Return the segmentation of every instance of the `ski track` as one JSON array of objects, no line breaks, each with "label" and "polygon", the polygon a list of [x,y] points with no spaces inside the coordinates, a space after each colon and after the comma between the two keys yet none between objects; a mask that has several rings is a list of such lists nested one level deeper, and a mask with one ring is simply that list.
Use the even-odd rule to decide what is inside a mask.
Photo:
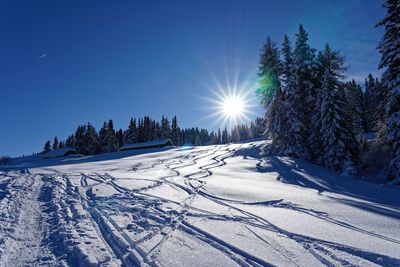
[{"label": "ski track", "polygon": [[[215,196],[206,191],[207,178],[213,175],[213,169],[227,165],[225,160],[236,155],[243,145],[233,146],[215,146],[209,150],[201,150],[170,158],[135,164],[128,169],[129,173],[144,172],[159,169],[171,173],[152,180],[152,184],[135,189],[130,189],[117,184],[116,178],[109,173],[66,173],[53,168],[42,168],[47,174],[21,174],[10,176],[1,172],[0,183],[0,210],[5,217],[0,219],[0,229],[4,235],[0,237],[0,266],[52,266],[57,265],[88,266],[163,266],[160,258],[167,243],[182,233],[225,256],[238,266],[274,266],[265,259],[204,230],[191,222],[190,218],[199,218],[210,221],[222,221],[240,224],[248,231],[249,235],[256,239],[292,266],[300,266],[292,256],[290,249],[266,239],[255,230],[268,232],[297,244],[322,265],[331,266],[395,265],[400,266],[400,259],[373,253],[340,244],[290,232],[259,216],[244,209],[243,205],[262,205],[290,210],[310,216],[338,226],[347,228],[362,234],[368,234],[400,245],[400,241],[383,235],[371,233],[361,228],[333,218],[327,214],[298,206],[280,199],[262,202],[248,203]],[[236,211],[235,215],[228,215],[193,207],[194,200],[204,199],[231,211]],[[185,196],[182,200],[178,201],[155,195],[152,191],[169,187]],[[100,186],[108,187],[116,192],[110,196],[98,196],[94,190]],[[126,227],[122,227],[118,216],[131,219]],[[164,204],[179,207],[174,209],[166,210]],[[256,168],[261,168],[261,159]],[[188,174],[188,168],[192,169]]]}]

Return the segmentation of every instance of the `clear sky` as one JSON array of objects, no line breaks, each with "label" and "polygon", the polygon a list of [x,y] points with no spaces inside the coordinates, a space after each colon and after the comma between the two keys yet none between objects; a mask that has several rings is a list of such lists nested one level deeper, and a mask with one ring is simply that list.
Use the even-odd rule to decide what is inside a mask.
[{"label": "clear sky", "polygon": [[[216,123],[215,118],[206,118],[210,114],[212,102],[207,101],[203,97],[216,97],[209,91],[217,87],[217,81],[224,87],[236,79],[239,84],[245,85],[245,90],[253,90],[250,85],[256,83],[256,77],[259,51],[264,40],[269,35],[280,45],[285,32],[293,39],[300,21],[308,32],[312,46],[319,49],[327,42],[346,55],[350,76],[362,81],[369,72],[378,73],[379,54],[375,48],[382,35],[382,30],[374,27],[375,23],[385,15],[380,1],[372,0],[263,0],[257,1],[253,0],[143,1],[122,0],[114,1],[82,1],[60,0],[38,1],[0,0],[0,109],[1,115],[0,154],[18,155],[41,151],[45,140],[51,139],[56,135],[63,139],[75,130],[77,125],[91,121],[98,129],[104,120],[114,119],[116,128],[126,128],[130,117],[148,115],[158,120],[163,114],[170,117],[176,114],[181,127],[197,126],[212,129],[223,126]],[[262,108],[253,108],[254,117],[263,113]],[[250,101],[256,105],[258,100],[253,96]]]}]

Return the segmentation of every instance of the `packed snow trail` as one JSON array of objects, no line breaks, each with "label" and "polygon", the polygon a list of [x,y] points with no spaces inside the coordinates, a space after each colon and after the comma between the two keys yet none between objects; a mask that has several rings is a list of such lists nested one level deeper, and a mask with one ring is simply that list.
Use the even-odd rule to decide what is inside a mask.
[{"label": "packed snow trail", "polygon": [[261,142],[158,151],[150,153],[118,153],[83,159],[62,159],[24,164],[30,173],[9,172],[0,174],[0,211],[2,215],[0,233],[0,266],[197,266],[400,266],[400,208],[399,189],[371,184],[340,176],[333,172],[302,161],[295,161],[287,158],[271,157],[263,159],[258,156]]},{"label": "packed snow trail", "polygon": [[1,216],[0,227],[1,231],[0,242],[0,257],[1,259],[0,266],[28,266],[49,265],[54,264],[54,258],[48,246],[42,246],[43,239],[46,235],[46,217],[42,211],[42,204],[39,198],[43,184],[42,178],[38,175],[27,175],[8,177],[7,187],[3,189],[3,197],[0,203]]}]

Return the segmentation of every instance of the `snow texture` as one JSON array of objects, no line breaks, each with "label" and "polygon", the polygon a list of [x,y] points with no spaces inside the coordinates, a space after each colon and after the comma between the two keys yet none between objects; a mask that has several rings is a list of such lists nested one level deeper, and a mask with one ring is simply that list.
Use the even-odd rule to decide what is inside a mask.
[{"label": "snow texture", "polygon": [[0,172],[0,266],[344,266],[400,266],[400,201],[398,188],[366,183],[302,161],[283,157],[259,158],[261,142],[198,147],[190,149],[158,149],[112,153],[93,157],[69,159],[61,158],[21,162],[6,171]]}]

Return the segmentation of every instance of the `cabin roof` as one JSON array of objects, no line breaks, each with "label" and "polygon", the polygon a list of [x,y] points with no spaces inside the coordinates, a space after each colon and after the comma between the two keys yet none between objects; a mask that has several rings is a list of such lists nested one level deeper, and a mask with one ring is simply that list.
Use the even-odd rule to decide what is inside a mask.
[{"label": "cabin roof", "polygon": [[126,144],[119,149],[123,150],[139,148],[143,148],[157,146],[168,145],[169,142],[171,146],[172,145],[173,145],[170,139],[159,139],[161,140],[156,140],[145,142],[130,144]]},{"label": "cabin roof", "polygon": [[68,147],[62,147],[64,148],[60,148],[52,150],[43,155],[43,158],[49,158],[65,156],[68,152],[72,152],[76,154],[77,154],[76,150],[72,148]]}]

